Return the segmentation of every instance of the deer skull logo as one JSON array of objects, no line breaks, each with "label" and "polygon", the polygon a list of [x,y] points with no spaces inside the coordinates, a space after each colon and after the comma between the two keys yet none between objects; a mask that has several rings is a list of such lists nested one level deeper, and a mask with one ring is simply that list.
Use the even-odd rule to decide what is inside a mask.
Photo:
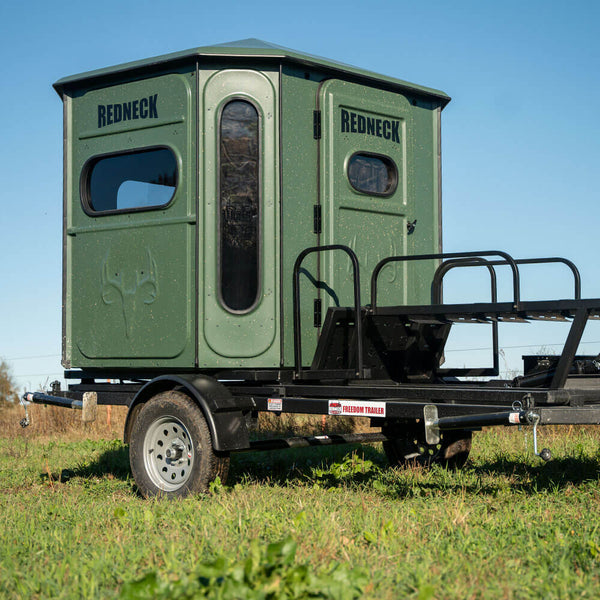
[{"label": "deer skull logo", "polygon": [[138,302],[148,305],[154,303],[158,294],[157,267],[149,249],[146,249],[147,261],[145,266],[140,269],[136,269],[133,273],[121,270],[116,270],[109,267],[108,255],[103,263],[101,279],[102,287],[101,293],[103,302],[108,306],[120,302],[124,321],[126,338],[130,338],[133,318]]}]

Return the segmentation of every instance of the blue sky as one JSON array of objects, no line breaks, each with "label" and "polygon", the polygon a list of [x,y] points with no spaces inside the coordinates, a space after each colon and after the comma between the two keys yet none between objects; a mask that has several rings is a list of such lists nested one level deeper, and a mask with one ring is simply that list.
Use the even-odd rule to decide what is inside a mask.
[{"label": "blue sky", "polygon": [[[107,0],[100,3],[65,1],[50,4],[37,1],[1,4],[0,13],[2,147],[0,151],[2,182],[2,219],[0,223],[0,357],[8,360],[20,388],[34,388],[61,375],[60,359],[62,130],[61,102],[50,85],[62,76],[177,50],[253,37],[443,90],[454,99],[443,112],[443,194],[444,250],[504,249],[516,257],[559,255],[572,259],[582,271],[584,297],[600,297],[598,190],[600,81],[600,3],[596,0],[505,2],[462,1],[421,3],[398,1],[285,3],[269,1],[207,3],[181,0],[133,2]],[[506,349],[502,369],[519,369],[520,355],[546,346],[558,352],[566,331],[561,326],[507,325],[501,332],[501,345]],[[567,272],[555,267],[543,270],[523,269],[525,298],[567,297],[572,290]],[[490,353],[469,350],[489,346],[487,331],[476,326],[454,336],[448,358],[460,365],[473,361],[485,362]],[[488,297],[484,277],[470,272],[472,284],[457,275],[450,276],[447,299],[470,301]],[[581,351],[594,354],[600,352],[600,327],[589,327],[585,339]]]}]

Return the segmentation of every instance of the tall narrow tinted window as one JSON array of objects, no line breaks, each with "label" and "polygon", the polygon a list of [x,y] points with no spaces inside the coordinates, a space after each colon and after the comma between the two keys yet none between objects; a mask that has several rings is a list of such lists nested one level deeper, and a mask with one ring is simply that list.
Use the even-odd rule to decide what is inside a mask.
[{"label": "tall narrow tinted window", "polygon": [[236,100],[225,105],[221,116],[220,149],[220,276],[221,297],[225,307],[233,311],[246,311],[255,304],[259,289],[259,116],[253,105],[246,101]]}]

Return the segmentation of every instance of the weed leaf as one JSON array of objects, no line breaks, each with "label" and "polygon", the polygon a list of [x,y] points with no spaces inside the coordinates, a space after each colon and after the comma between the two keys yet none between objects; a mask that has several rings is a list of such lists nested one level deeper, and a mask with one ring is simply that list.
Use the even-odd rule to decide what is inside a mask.
[{"label": "weed leaf", "polygon": [[151,598],[158,600],[188,600],[206,598],[217,600],[307,600],[311,599],[334,600],[357,600],[361,595],[369,580],[361,570],[352,570],[345,565],[335,564],[331,567],[315,571],[306,565],[294,563],[297,545],[292,538],[288,537],[280,541],[261,547],[256,539],[251,542],[248,556],[244,561],[234,562],[222,556],[213,561],[200,564],[192,575],[182,577],[176,581],[168,580],[160,581],[155,573],[150,573],[137,581],[123,585],[120,596],[122,600],[143,600]]}]

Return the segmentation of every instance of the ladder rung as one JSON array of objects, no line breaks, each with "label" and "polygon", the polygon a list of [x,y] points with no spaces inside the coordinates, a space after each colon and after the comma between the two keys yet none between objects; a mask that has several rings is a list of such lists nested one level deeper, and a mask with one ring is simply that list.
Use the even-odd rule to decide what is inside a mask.
[{"label": "ladder rung", "polygon": [[491,323],[492,319],[484,315],[449,315],[448,318],[451,321],[457,323]]},{"label": "ladder rung", "polygon": [[528,313],[527,318],[532,320],[552,322],[566,322],[570,319],[559,313]]},{"label": "ladder rung", "polygon": [[408,315],[407,318],[410,321],[417,324],[446,325],[452,322],[443,317],[438,317],[426,315]]},{"label": "ladder rung", "polygon": [[527,318],[528,317],[518,316],[520,315],[503,314],[505,315],[498,315],[498,319],[500,322],[521,323],[527,323],[529,322]]}]

